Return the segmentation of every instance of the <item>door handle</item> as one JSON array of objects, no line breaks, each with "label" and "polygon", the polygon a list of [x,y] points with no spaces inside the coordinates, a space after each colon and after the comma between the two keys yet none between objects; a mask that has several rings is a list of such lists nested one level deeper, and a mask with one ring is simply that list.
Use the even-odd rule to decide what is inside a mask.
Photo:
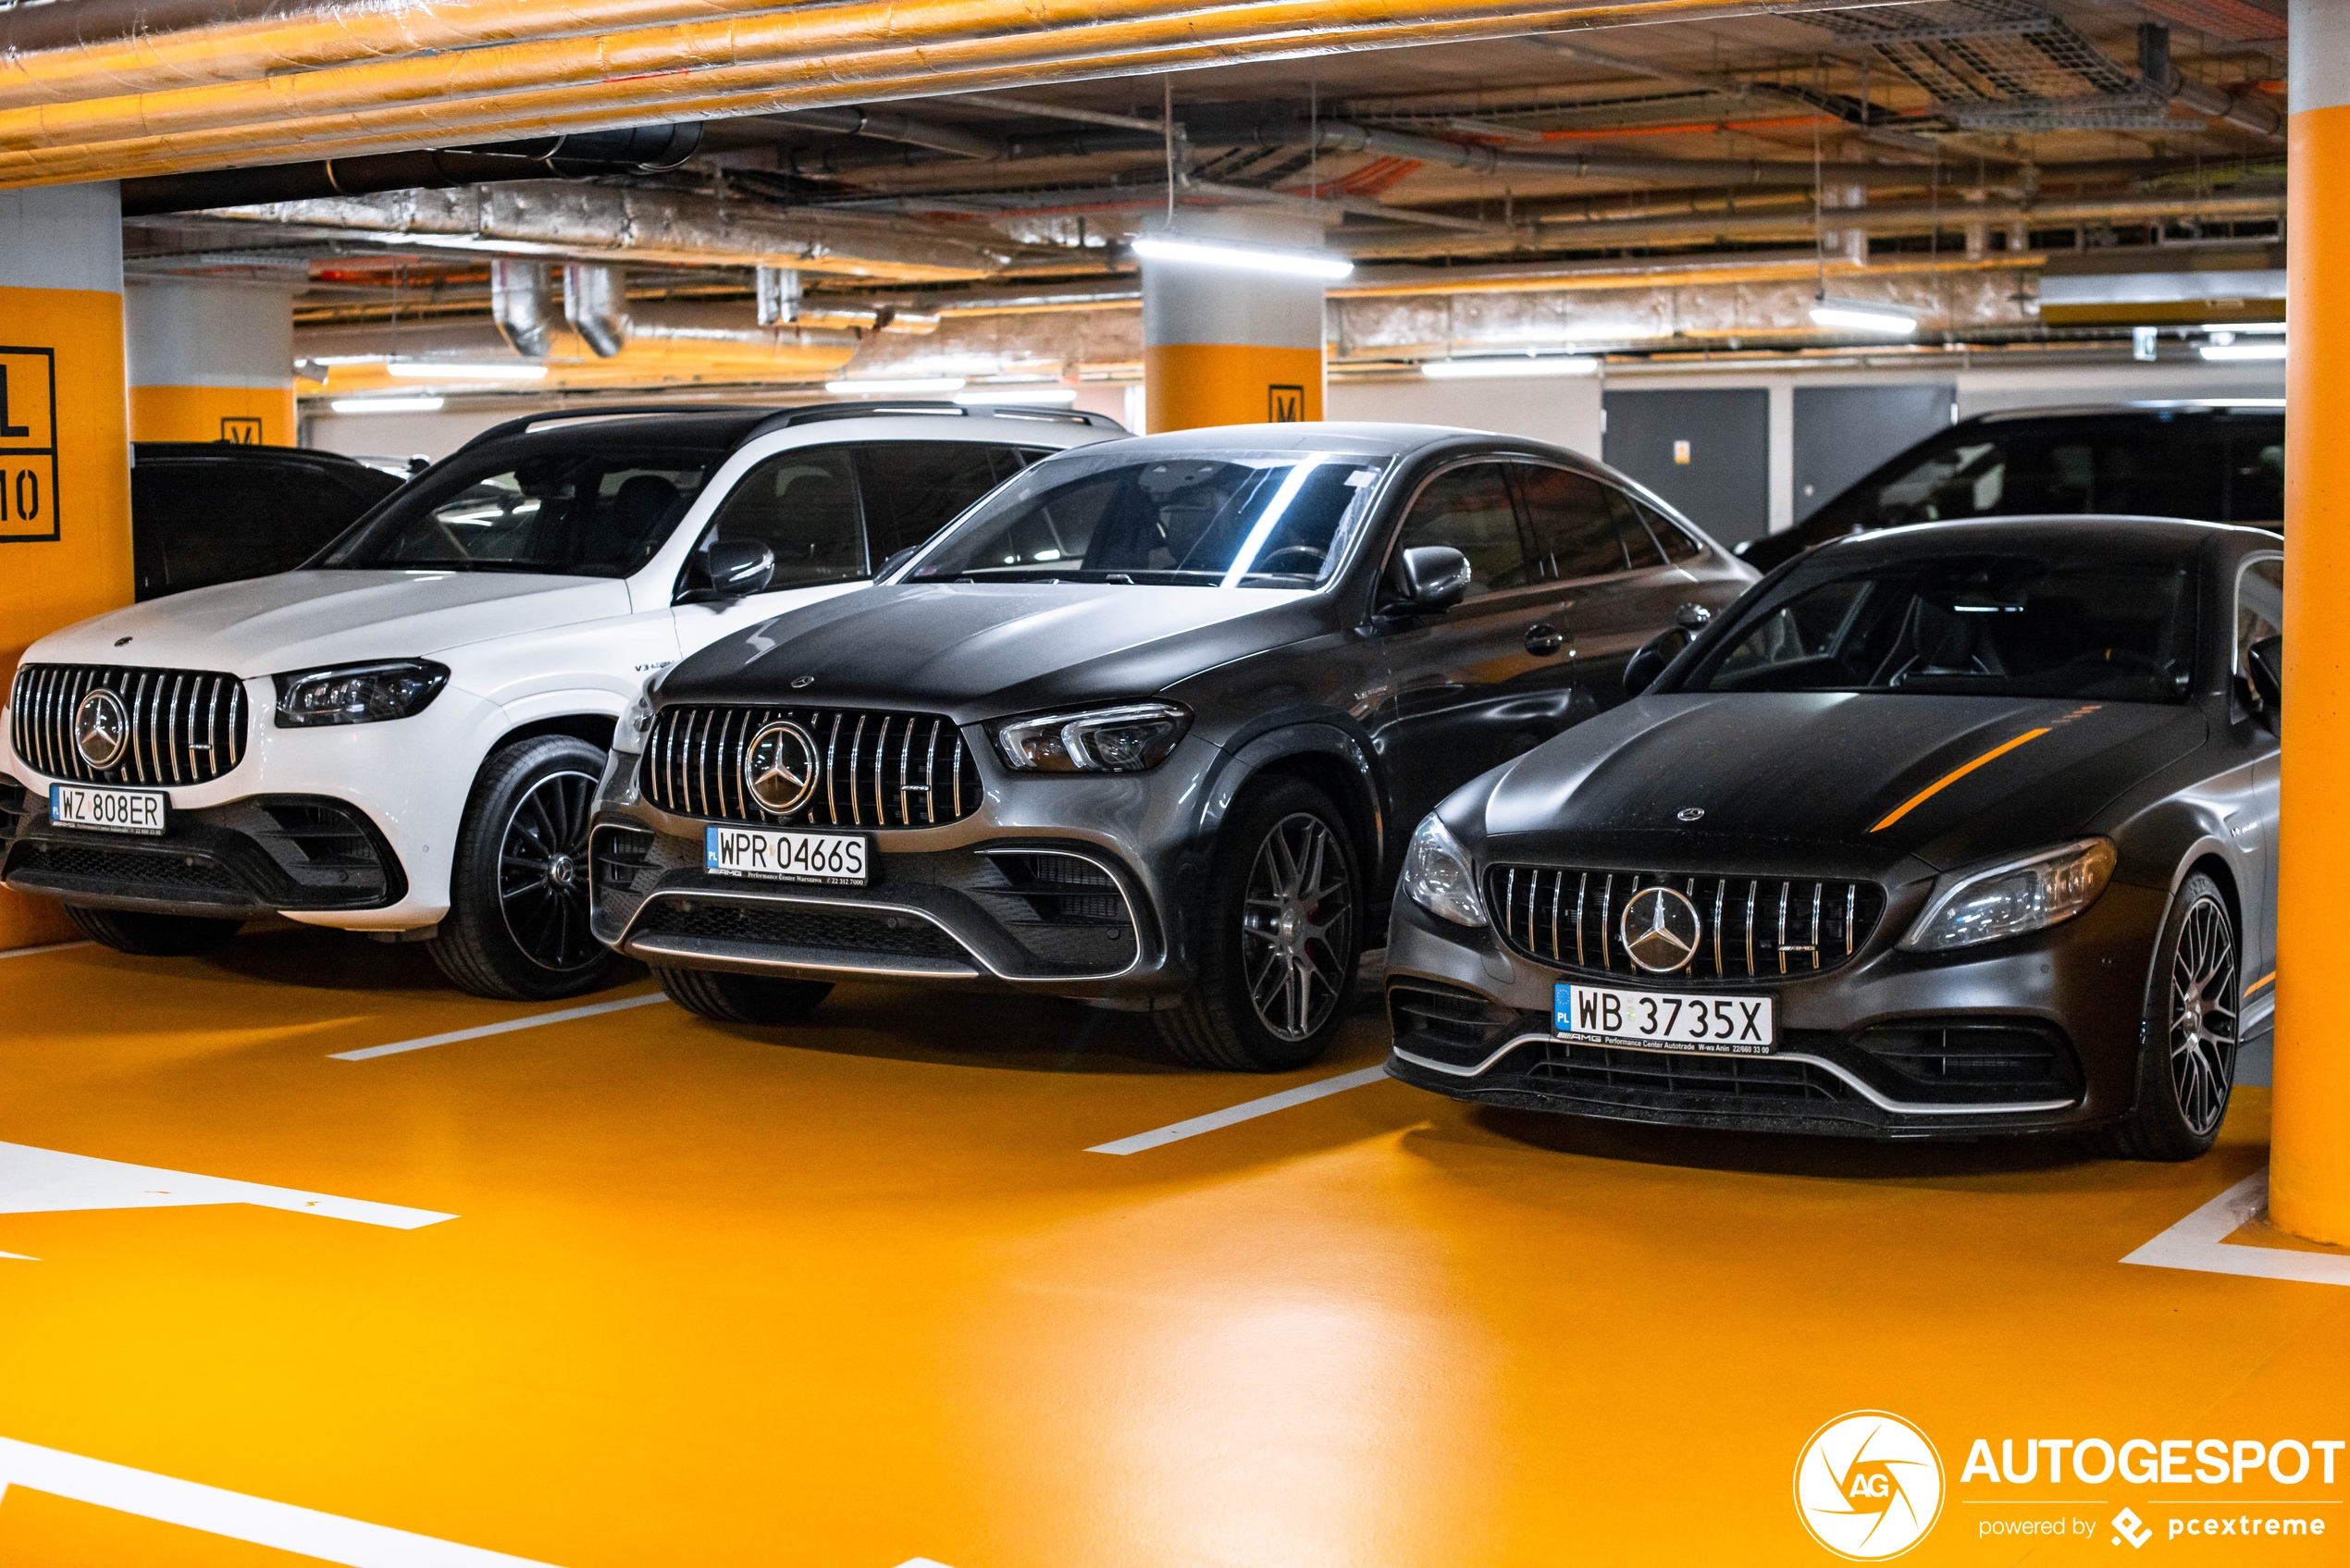
[{"label": "door handle", "polygon": [[1537,623],[1527,629],[1524,638],[1524,645],[1528,652],[1540,658],[1557,654],[1565,644],[1565,636],[1557,629],[1544,623]]}]

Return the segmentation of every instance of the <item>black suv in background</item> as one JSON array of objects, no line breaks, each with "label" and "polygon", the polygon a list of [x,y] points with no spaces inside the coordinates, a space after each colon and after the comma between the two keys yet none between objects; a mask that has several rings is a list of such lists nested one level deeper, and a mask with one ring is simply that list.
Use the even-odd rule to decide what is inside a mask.
[{"label": "black suv in background", "polygon": [[307,449],[221,443],[139,442],[132,446],[131,501],[136,599],[143,601],[178,592],[291,570],[314,555],[402,482],[401,478],[337,453]]},{"label": "black suv in background", "polygon": [[1905,451],[1840,493],[1792,529],[1738,544],[1738,557],[1765,572],[1810,547],[1844,535],[1901,525],[1980,517],[2093,513],[2172,517],[2282,529],[2284,411],[2281,404],[2214,401],[1994,412],[1968,419]]},{"label": "black suv in background", "polygon": [[1172,1050],[1200,1065],[1273,1070],[1312,1061],[1335,1032],[1360,951],[1379,942],[1398,858],[1417,821],[1455,786],[1625,698],[1625,665],[1645,643],[1735,599],[1755,574],[1626,478],[1565,451],[1503,438],[1411,426],[1290,423],[1139,438],[1057,454],[1030,466],[865,593],[793,611],[714,643],[661,677],[618,735],[591,833],[594,933],[653,967],[674,999],[716,1019],[775,1024],[807,1013],[839,978],[989,982],[1151,1009]]}]

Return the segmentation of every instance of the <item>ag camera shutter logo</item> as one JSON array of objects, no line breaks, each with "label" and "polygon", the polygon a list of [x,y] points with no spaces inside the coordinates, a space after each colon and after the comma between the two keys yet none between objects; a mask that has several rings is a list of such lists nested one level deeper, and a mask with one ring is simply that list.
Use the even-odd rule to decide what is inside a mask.
[{"label": "ag camera shutter logo", "polygon": [[1899,1556],[1932,1530],[1945,1501],[1945,1475],[1938,1452],[1923,1431],[1899,1416],[1879,1411],[1857,1411],[1835,1418],[1817,1430],[1806,1443],[1797,1463],[1794,1484],[1796,1506],[1806,1528],[1824,1548],[1849,1561],[1874,1562]]}]

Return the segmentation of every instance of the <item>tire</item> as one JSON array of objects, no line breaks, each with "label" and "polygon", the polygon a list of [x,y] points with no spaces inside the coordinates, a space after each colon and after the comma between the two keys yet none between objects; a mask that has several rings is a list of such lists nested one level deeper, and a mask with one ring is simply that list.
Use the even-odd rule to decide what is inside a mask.
[{"label": "tire", "polygon": [[1195,1066],[1264,1072],[1294,1069],[1320,1058],[1341,1026],[1361,951],[1362,881],[1347,823],[1326,796],[1303,781],[1276,778],[1242,795],[1217,840],[1206,886],[1196,983],[1175,1008],[1152,1015],[1161,1039],[1175,1056]]},{"label": "tire", "polygon": [[666,994],[675,1003],[702,1017],[722,1022],[758,1025],[776,1025],[798,1022],[811,1013],[834,988],[830,982],[744,975],[721,971],[655,967],[652,971]]},{"label": "tire", "polygon": [[71,906],[66,906],[68,917],[88,939],[122,953],[145,957],[176,957],[198,955],[215,949],[237,934],[243,922],[234,919],[218,919]]},{"label": "tire", "polygon": [[2167,912],[2150,972],[2135,1104],[2130,1116],[2110,1135],[2114,1152],[2126,1159],[2180,1161],[2196,1158],[2211,1148],[2228,1108],[2235,1067],[2242,981],[2236,924],[2223,893],[2208,876],[2196,872],[2183,882]]},{"label": "tire", "polygon": [[476,783],[460,828],[451,875],[451,907],[429,949],[443,974],[456,986],[477,996],[530,1001],[574,997],[608,984],[621,960],[588,933],[588,837],[594,799],[606,758],[602,747],[560,735],[514,742],[490,755]]}]

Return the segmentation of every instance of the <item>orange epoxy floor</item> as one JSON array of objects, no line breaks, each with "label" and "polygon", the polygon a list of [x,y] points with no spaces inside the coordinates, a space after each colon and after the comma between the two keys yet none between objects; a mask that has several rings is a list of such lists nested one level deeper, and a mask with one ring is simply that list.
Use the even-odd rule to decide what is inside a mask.
[{"label": "orange epoxy floor", "polygon": [[[1047,1002],[845,987],[802,1031],[729,1031],[662,1004],[358,1063],[328,1054],[545,1011],[453,994],[420,951],[282,931],[247,937],[212,960],[136,961],[86,946],[0,960],[0,1142],[455,1214],[408,1231],[248,1205],[1,1215],[0,1277],[0,1438],[568,1568],[668,1565],[1237,1568],[1836,1562],[1803,1532],[1789,1494],[1803,1440],[1840,1412],[1887,1409],[1930,1433],[1947,1467],[1948,1503],[1908,1562],[2009,1562],[2116,1554],[2102,1520],[2126,1502],[2146,1520],[2281,1498],[2332,1525],[2324,1539],[2167,1540],[2144,1549],[2211,1562],[2350,1561],[2350,1462],[2331,1485],[2156,1488],[1964,1484],[1959,1471],[1973,1438],[2350,1438],[2350,1289],[2120,1265],[2119,1259],[2264,1163],[2267,1091],[2243,1091],[2220,1150],[2188,1167],[2121,1165],[2047,1145],[1877,1146],[1664,1133],[1477,1111],[1382,1081],[1124,1158],[1086,1149],[1379,1059],[1384,1029],[1369,999],[1330,1061],[1283,1080],[1188,1072],[1162,1061],[1142,1019]],[[306,1558],[19,1487],[0,1497],[0,1566],[296,1564]],[[2067,1539],[1985,1537],[1982,1520],[2065,1514],[2098,1522]]]}]

